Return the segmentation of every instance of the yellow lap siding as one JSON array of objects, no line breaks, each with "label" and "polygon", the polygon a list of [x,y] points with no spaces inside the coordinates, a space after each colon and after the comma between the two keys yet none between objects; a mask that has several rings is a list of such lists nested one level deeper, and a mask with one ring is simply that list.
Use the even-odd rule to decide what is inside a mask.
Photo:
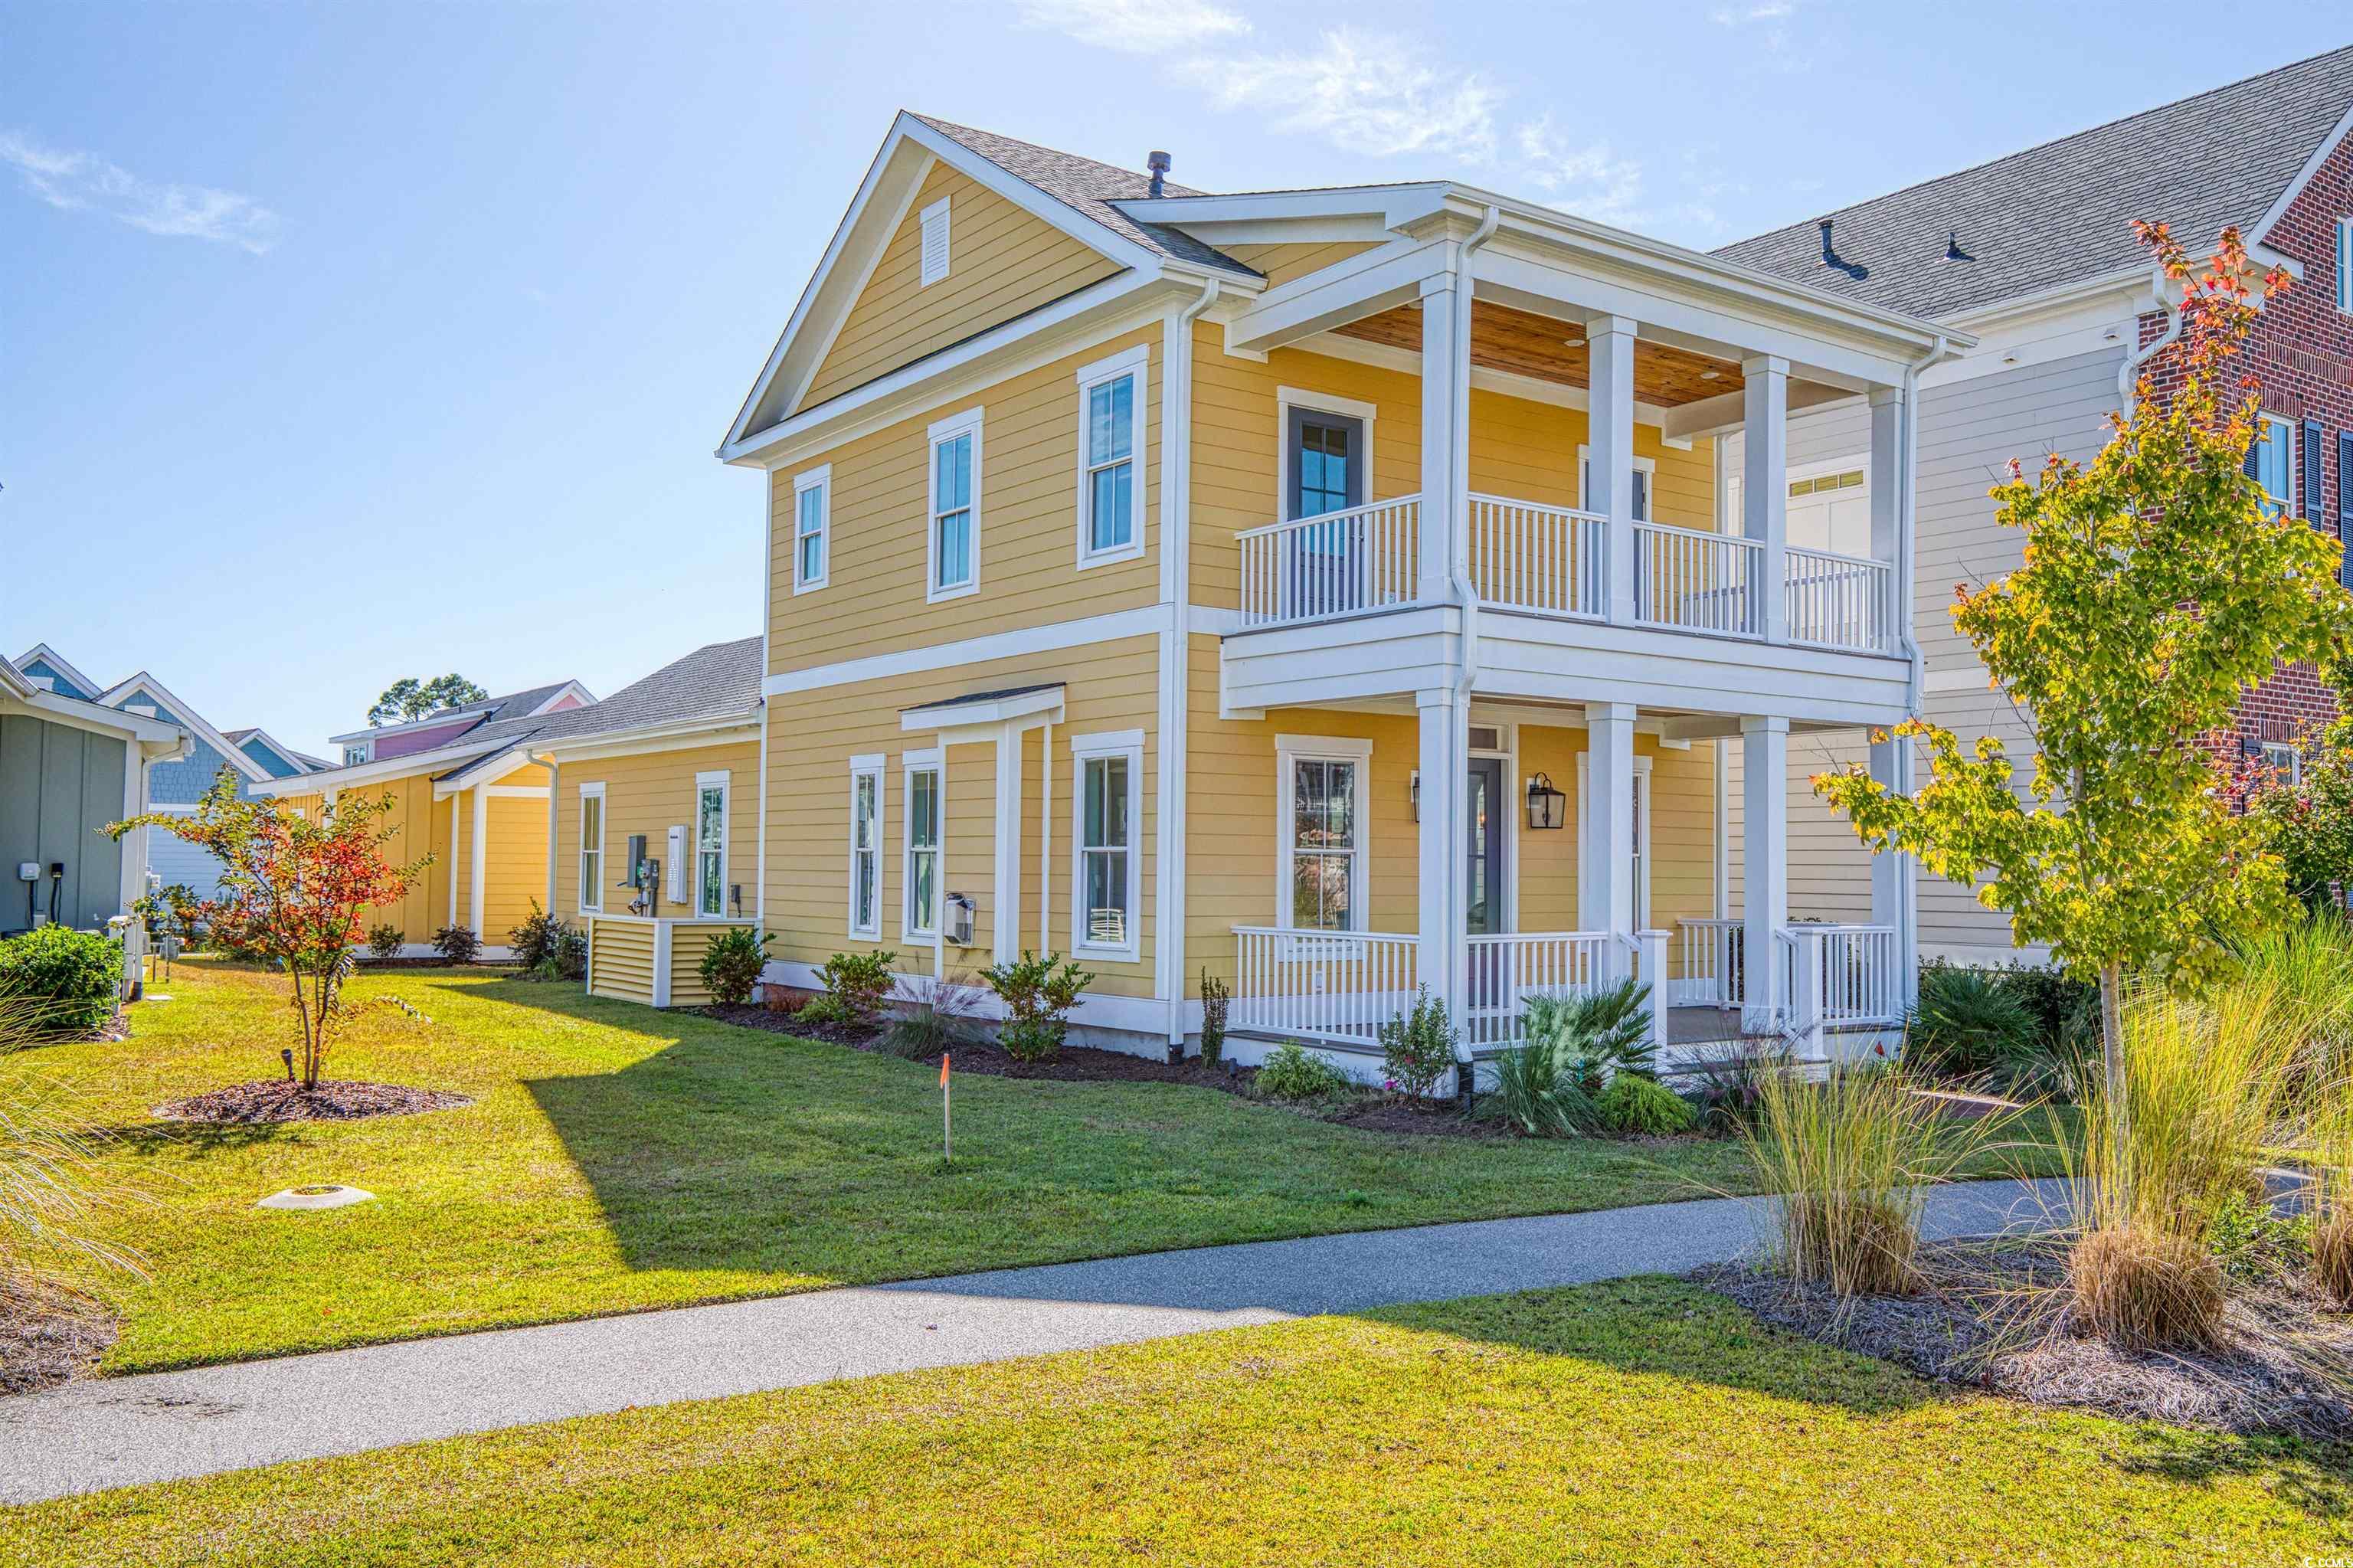
[{"label": "yellow lap siding", "polygon": [[[1162,328],[1155,324],[1114,338],[827,451],[770,475],[769,670],[774,673],[1149,605],[1156,600]],[[1078,567],[1079,368],[1140,345],[1149,354],[1140,476],[1144,488],[1142,555],[1082,570]],[[930,427],[934,420],[976,407],[984,411],[977,478],[977,591],[960,599],[927,602]],[[830,466],[828,567],[825,587],[795,594],[796,478],[822,464]]]},{"label": "yellow lap siding", "polygon": [[[604,860],[598,905],[617,914],[632,895],[619,885],[628,876],[627,841],[630,834],[646,834],[649,854],[667,858],[666,833],[673,824],[694,831],[697,775],[725,770],[730,778],[727,881],[744,886],[745,915],[754,908],[758,842],[758,747],[755,740],[747,739],[712,746],[565,761],[560,763],[554,800],[558,843],[555,868],[556,909],[567,921],[580,917],[580,803],[582,784],[601,783],[605,790]],[[670,905],[665,895],[664,914],[689,915],[691,906]]]},{"label": "yellow lap siding", "polygon": [[[959,669],[826,688],[769,698],[768,926],[777,936],[769,952],[776,959],[818,964],[835,951],[895,950],[902,971],[928,970],[930,942],[912,943],[902,937],[906,810],[905,755],[936,746],[934,735],[902,729],[902,710],[973,692],[1064,680],[1066,714],[1052,736],[1051,924],[1041,938],[1037,924],[1040,798],[1039,736],[1025,737],[1021,807],[1021,944],[1069,951],[1074,771],[1069,742],[1076,735],[1141,729],[1145,737],[1134,865],[1140,939],[1137,960],[1081,958],[1098,976],[1092,991],[1138,998],[1153,995],[1155,854],[1157,825],[1157,639],[1141,637],[1063,652],[988,661]],[[944,891],[969,894],[977,903],[974,947],[947,949],[950,969],[986,966],[1001,904],[995,883],[996,747],[992,743],[953,745],[946,758]],[[881,938],[852,939],[849,935],[849,758],[871,753],[885,758],[880,865]]]}]

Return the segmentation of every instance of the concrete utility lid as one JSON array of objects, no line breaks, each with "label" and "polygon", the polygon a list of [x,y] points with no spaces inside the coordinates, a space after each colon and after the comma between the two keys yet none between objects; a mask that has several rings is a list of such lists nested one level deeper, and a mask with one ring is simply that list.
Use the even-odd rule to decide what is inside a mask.
[{"label": "concrete utility lid", "polygon": [[288,1189],[259,1200],[257,1206],[264,1208],[303,1211],[333,1209],[373,1201],[374,1194],[359,1188],[332,1184],[322,1184]]}]

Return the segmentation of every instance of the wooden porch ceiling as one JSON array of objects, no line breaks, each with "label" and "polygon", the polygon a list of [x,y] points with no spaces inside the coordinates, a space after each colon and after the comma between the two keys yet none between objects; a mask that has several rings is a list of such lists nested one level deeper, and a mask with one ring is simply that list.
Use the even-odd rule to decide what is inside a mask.
[{"label": "wooden porch ceiling", "polygon": [[[1580,388],[1589,387],[1589,354],[1580,324],[1485,301],[1474,301],[1471,355],[1472,366]],[[1745,384],[1739,364],[1637,338],[1634,360],[1634,396],[1639,402],[1669,408],[1739,391]],[[1409,303],[1331,329],[1337,334],[1419,353],[1421,344],[1420,309]]]}]

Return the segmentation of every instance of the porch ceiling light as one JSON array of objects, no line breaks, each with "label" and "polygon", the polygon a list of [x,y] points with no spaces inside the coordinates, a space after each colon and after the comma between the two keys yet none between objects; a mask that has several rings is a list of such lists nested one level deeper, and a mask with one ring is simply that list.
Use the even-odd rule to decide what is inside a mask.
[{"label": "porch ceiling light", "polygon": [[1531,779],[1527,792],[1527,818],[1529,828],[1536,830],[1558,831],[1565,826],[1566,795],[1554,787],[1547,774],[1539,772]]}]

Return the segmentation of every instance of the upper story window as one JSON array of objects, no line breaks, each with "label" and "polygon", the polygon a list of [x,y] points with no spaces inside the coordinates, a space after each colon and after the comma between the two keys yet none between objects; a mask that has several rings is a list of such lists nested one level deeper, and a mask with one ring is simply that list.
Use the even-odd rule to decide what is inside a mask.
[{"label": "upper story window", "polygon": [[[1644,523],[1651,522],[1651,495],[1655,472],[1655,460],[1639,456],[1633,459],[1632,480],[1632,514],[1634,522]],[[1578,511],[1591,511],[1588,499],[1591,493],[1592,468],[1589,449],[1581,444],[1578,449],[1579,470]]]},{"label": "upper story window", "polygon": [[930,429],[930,521],[928,532],[927,599],[935,601],[976,592],[979,548],[982,438],[982,411],[974,409],[934,423]]},{"label": "upper story window", "polygon": [[2261,416],[2260,428],[2263,437],[2251,446],[2247,461],[2247,472],[2259,482],[2268,499],[2264,504],[2265,514],[2274,517],[2295,511],[2296,474],[2295,455],[2295,428],[2289,420],[2267,414]]},{"label": "upper story window", "polygon": [[730,773],[722,770],[698,774],[695,838],[695,914],[702,917],[722,917],[725,912]]},{"label": "upper story window", "polygon": [[794,592],[799,593],[826,585],[829,567],[829,491],[830,465],[825,465],[795,477],[795,546]]},{"label": "upper story window", "polygon": [[944,197],[921,210],[920,217],[921,241],[921,277],[919,286],[927,286],[946,278],[950,268],[950,200]]},{"label": "upper story window", "polygon": [[601,911],[604,852],[604,822],[605,784],[598,782],[580,785],[578,908],[584,912]]},{"label": "upper story window", "polygon": [[2336,305],[2340,313],[2353,314],[2353,218],[2340,217],[2335,224]]},{"label": "upper story window", "polygon": [[372,760],[372,741],[345,745],[343,753],[343,764],[347,767],[364,764]]},{"label": "upper story window", "polygon": [[1145,493],[1139,468],[1145,408],[1145,374],[1149,350],[1141,345],[1079,370],[1080,457],[1078,484],[1079,566],[1082,567],[1136,556],[1143,552]]}]

